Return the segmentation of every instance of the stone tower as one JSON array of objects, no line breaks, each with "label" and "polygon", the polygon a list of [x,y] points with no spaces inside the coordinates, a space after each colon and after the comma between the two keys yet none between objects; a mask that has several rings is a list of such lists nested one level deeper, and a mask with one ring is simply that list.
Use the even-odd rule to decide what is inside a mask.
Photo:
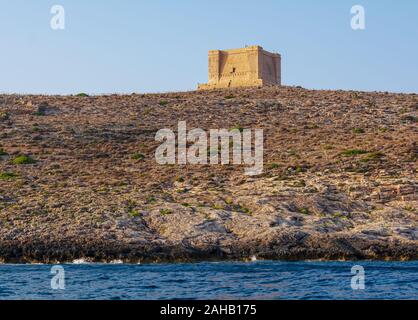
[{"label": "stone tower", "polygon": [[267,52],[261,46],[250,46],[242,49],[224,50],[213,50],[209,51],[209,82],[206,84],[199,84],[198,89],[204,90],[220,88],[241,87],[272,85],[281,85],[281,58],[280,54]]}]

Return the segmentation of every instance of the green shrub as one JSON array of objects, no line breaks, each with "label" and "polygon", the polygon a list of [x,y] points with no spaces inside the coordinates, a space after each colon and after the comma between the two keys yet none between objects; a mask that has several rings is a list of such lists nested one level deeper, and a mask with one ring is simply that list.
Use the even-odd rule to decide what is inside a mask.
[{"label": "green shrub", "polygon": [[227,100],[232,99],[236,97],[233,95],[228,95],[223,98]]},{"label": "green shrub", "polygon": [[141,160],[145,158],[146,157],[142,154],[140,153],[136,153],[134,154],[133,154],[131,158],[134,160]]},{"label": "green shrub", "polygon": [[19,156],[12,160],[12,163],[16,165],[20,165],[33,164],[38,162],[29,156],[25,155],[19,155]]},{"label": "green shrub", "polygon": [[381,159],[382,158],[385,156],[382,152],[374,152],[367,155],[362,159],[361,158],[361,162],[367,162]]},{"label": "green shrub", "polygon": [[241,132],[243,132],[244,128],[240,125],[237,125],[235,126],[230,129],[230,131],[237,130]]},{"label": "green shrub", "polygon": [[280,167],[280,165],[276,163],[273,163],[269,165],[269,168],[272,169],[276,169]]},{"label": "green shrub", "polygon": [[416,212],[417,210],[415,207],[408,205],[404,207],[404,210],[412,212]]},{"label": "green shrub", "polygon": [[17,176],[15,173],[11,172],[3,172],[1,173],[0,174],[0,180],[12,180],[18,177]]},{"label": "green shrub", "polygon": [[310,212],[308,208],[300,208],[298,209],[299,213],[307,215],[311,214],[310,213]]},{"label": "green shrub", "polygon": [[130,216],[136,218],[134,217],[139,217],[141,215],[140,212],[134,209],[130,211],[129,214]]},{"label": "green shrub", "polygon": [[168,209],[160,209],[160,214],[163,215],[167,215],[172,214],[172,211]]},{"label": "green shrub", "polygon": [[357,134],[361,134],[365,133],[365,130],[362,128],[354,128],[353,131],[353,133]]},{"label": "green shrub", "polygon": [[241,205],[241,211],[249,215],[252,215],[252,213],[251,209],[250,209],[246,207],[242,207]]},{"label": "green shrub", "polygon": [[336,212],[331,215],[335,218],[340,218],[344,216],[343,214],[339,212]]},{"label": "green shrub", "polygon": [[252,213],[251,209],[248,208],[240,204],[234,205],[234,208],[233,208],[235,211],[244,213],[250,215],[252,215]]},{"label": "green shrub", "polygon": [[225,203],[228,205],[232,205],[234,202],[232,198],[230,197],[229,197],[225,199]]},{"label": "green shrub", "polygon": [[305,169],[300,166],[296,166],[295,171],[297,173],[301,173],[305,171]]},{"label": "green shrub", "polygon": [[359,155],[366,154],[368,153],[368,151],[357,149],[349,149],[344,151],[340,154],[343,156],[348,157]]},{"label": "green shrub", "polygon": [[9,114],[6,112],[0,112],[0,121],[5,121],[9,119]]},{"label": "green shrub", "polygon": [[307,128],[310,129],[318,129],[319,127],[319,125],[315,123],[311,123],[307,125]]},{"label": "green shrub", "polygon": [[148,197],[146,201],[148,204],[152,204],[157,202],[156,198],[154,197]]},{"label": "green shrub", "polygon": [[164,100],[162,101],[160,101],[159,104],[160,106],[164,106],[168,105],[169,102]]},{"label": "green shrub", "polygon": [[401,121],[404,123],[408,122],[413,123],[417,123],[418,121],[418,117],[416,117],[412,115],[408,115],[403,117],[402,117]]},{"label": "green shrub", "polygon": [[80,93],[76,94],[76,97],[89,97],[89,95],[85,93]]}]

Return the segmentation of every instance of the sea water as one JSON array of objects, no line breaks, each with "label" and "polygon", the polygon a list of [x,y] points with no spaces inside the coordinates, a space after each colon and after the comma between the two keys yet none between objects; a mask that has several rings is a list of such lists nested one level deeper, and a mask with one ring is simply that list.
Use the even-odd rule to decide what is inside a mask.
[{"label": "sea water", "polygon": [[[77,264],[64,264],[57,268],[52,269],[53,265],[0,265],[0,299],[81,299],[85,300],[110,299],[268,299],[418,299],[418,261],[412,262],[289,262],[255,261],[245,263],[233,262],[179,264],[148,264],[140,265],[118,264],[82,264],[79,260]],[[365,270],[362,274],[364,286],[359,285],[357,270]]]}]

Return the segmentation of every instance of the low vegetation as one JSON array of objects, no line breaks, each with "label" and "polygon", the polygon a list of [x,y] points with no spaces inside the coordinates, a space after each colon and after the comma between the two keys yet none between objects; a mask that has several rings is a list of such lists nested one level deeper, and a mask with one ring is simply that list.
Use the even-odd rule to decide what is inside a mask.
[{"label": "low vegetation", "polygon": [[168,209],[160,209],[160,214],[163,215],[168,215],[172,214],[172,211]]},{"label": "low vegetation", "polygon": [[76,97],[89,97],[89,95],[85,93],[80,93],[76,94]]},{"label": "low vegetation", "polygon": [[350,157],[360,155],[367,154],[368,152],[369,151],[358,149],[349,149],[342,152],[341,151],[341,155],[345,157]]},{"label": "low vegetation", "polygon": [[382,159],[385,156],[384,153],[380,152],[374,152],[367,154],[367,155],[359,161],[364,162],[366,162],[378,160]]},{"label": "low vegetation", "polygon": [[354,128],[353,131],[353,133],[357,134],[361,134],[365,133],[365,130],[362,128]]},{"label": "low vegetation", "polygon": [[37,161],[31,157],[27,155],[20,155],[18,156],[12,160],[12,163],[16,165],[22,165],[35,164]]},{"label": "low vegetation", "polygon": [[143,160],[145,157],[146,156],[141,153],[135,153],[130,157],[134,160]]},{"label": "low vegetation", "polygon": [[18,176],[18,175],[12,172],[1,172],[0,175],[0,180],[13,180],[17,178]]},{"label": "low vegetation", "polygon": [[9,114],[6,112],[0,112],[0,121],[5,121],[9,119]]}]

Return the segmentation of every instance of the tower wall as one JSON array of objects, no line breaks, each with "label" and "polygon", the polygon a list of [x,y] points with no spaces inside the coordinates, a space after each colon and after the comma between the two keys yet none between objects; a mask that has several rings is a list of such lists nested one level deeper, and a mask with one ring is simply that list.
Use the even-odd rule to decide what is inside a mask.
[{"label": "tower wall", "polygon": [[225,50],[215,50],[209,51],[209,82],[198,86],[200,90],[208,89],[266,85],[281,84],[280,55],[267,52],[259,46],[252,46],[241,49]]}]

